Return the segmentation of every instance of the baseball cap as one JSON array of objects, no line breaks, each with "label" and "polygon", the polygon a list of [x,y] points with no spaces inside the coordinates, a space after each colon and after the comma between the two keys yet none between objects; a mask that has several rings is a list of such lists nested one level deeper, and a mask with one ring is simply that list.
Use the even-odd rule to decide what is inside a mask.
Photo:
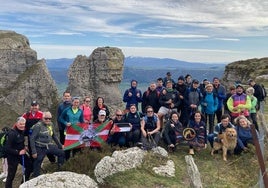
[{"label": "baseball cap", "polygon": [[199,81],[196,79],[195,79],[191,82],[193,83],[197,83],[198,85]]},{"label": "baseball cap", "polygon": [[31,106],[35,106],[39,104],[37,101],[32,101]]},{"label": "baseball cap", "polygon": [[98,115],[102,115],[106,116],[106,112],[104,110],[100,110],[98,114]]}]

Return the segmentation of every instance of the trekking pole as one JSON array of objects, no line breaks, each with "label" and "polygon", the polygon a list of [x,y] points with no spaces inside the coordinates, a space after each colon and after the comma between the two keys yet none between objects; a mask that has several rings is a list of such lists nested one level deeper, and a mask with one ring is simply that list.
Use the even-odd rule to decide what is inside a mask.
[{"label": "trekking pole", "polygon": [[24,155],[22,155],[22,167],[23,179],[23,183],[25,183],[25,162]]}]

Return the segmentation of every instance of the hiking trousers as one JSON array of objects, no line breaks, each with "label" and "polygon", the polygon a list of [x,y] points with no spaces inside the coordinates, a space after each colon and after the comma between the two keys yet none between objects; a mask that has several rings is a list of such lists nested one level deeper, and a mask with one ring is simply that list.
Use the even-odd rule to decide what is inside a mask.
[{"label": "hiking trousers", "polygon": [[[12,183],[15,177],[18,165],[19,164],[23,165],[22,156],[22,155],[17,156],[13,155],[9,155],[7,156],[8,168],[8,173],[6,182],[5,187],[8,188],[12,188]],[[33,169],[32,166],[32,160],[26,155],[24,155],[24,159],[25,175],[25,181],[28,181],[31,173]],[[23,180],[22,181],[23,183]]]},{"label": "hiking trousers", "polygon": [[58,158],[58,165],[60,166],[64,163],[65,155],[64,151],[63,149],[59,149],[58,146],[54,145],[49,145],[47,149],[47,147],[40,147],[36,146],[37,156],[38,157],[34,159],[33,168],[33,177],[36,177],[40,175],[41,165],[43,161],[45,156],[48,154],[56,155]]}]

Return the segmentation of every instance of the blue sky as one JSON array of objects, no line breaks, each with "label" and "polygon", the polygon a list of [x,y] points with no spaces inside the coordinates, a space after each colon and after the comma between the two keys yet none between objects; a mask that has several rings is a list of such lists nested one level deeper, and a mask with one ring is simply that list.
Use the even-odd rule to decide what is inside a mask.
[{"label": "blue sky", "polygon": [[10,1],[0,0],[1,4],[0,15],[0,30],[12,30],[24,35],[29,38],[31,46],[37,53],[39,59],[64,58],[73,58],[79,55],[90,55],[95,48],[99,47],[108,46],[121,48],[125,56],[137,56],[148,57],[171,58],[193,62],[225,63],[252,58],[268,57],[268,1],[262,0],[152,0],[73,0],[14,0]]}]

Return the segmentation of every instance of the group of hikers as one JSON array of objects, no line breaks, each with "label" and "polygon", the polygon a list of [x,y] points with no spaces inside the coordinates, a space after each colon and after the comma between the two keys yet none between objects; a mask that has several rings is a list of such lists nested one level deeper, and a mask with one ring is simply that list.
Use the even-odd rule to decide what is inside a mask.
[{"label": "group of hikers", "polygon": [[[37,101],[32,101],[30,111],[19,117],[13,127],[7,134],[5,148],[6,155],[3,161],[3,172],[0,176],[2,178],[6,177],[6,187],[10,188],[16,173],[18,164],[22,164],[24,171],[24,178],[22,182],[29,180],[30,176],[35,177],[39,176],[43,160],[46,155],[51,163],[57,163],[59,171],[65,161],[77,153],[81,151],[81,147],[68,148],[66,143],[76,139],[68,130],[77,131],[92,128],[96,130],[105,125],[110,124],[107,137],[102,139],[112,146],[125,147],[130,147],[137,146],[143,149],[148,150],[158,146],[160,139],[166,143],[168,151],[174,152],[178,144],[185,143],[189,145],[189,154],[193,154],[203,148],[207,148],[207,140],[212,148],[214,141],[222,142],[218,138],[218,134],[222,134],[227,127],[236,127],[238,138],[235,153],[238,154],[248,149],[247,144],[252,143],[251,124],[255,125],[256,131],[258,131],[257,112],[259,109],[263,114],[265,99],[261,86],[257,84],[250,78],[247,89],[241,83],[237,83],[229,88],[228,94],[225,88],[220,82],[220,78],[215,77],[211,82],[207,79],[203,79],[201,85],[197,79],[192,79],[191,75],[179,76],[176,83],[172,78],[169,71],[164,78],[158,78],[156,82],[150,83],[148,89],[142,93],[136,80],[131,80],[131,87],[124,92],[123,100],[126,104],[125,109],[116,109],[114,114],[110,113],[109,106],[104,101],[104,97],[98,97],[95,102],[93,108],[91,106],[91,96],[85,96],[82,100],[78,97],[71,97],[71,92],[64,91],[62,101],[59,105],[56,116],[57,122],[57,127],[52,122],[52,114],[48,111],[43,112],[39,110],[39,105]],[[101,150],[102,146],[98,140],[91,139],[89,138],[89,147],[95,150]],[[57,133],[56,128],[58,128],[59,138]],[[217,123],[214,123],[215,118]]]}]

